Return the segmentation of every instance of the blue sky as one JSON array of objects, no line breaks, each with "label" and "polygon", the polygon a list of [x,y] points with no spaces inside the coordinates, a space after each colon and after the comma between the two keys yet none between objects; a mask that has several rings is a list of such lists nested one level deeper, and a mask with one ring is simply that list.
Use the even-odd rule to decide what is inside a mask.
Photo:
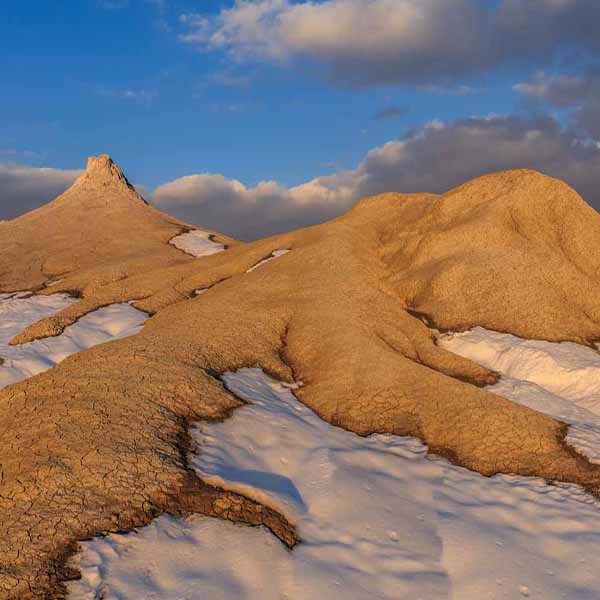
[{"label": "blue sky", "polygon": [[[557,102],[552,87],[560,87],[567,76],[590,80],[597,51],[592,33],[576,29],[597,15],[595,3],[578,0],[532,0],[533,13],[519,14],[512,0],[477,3],[472,0],[447,0],[444,13],[428,0],[366,0],[322,0],[318,2],[275,0],[95,0],[26,2],[5,0],[0,8],[1,86],[0,164],[73,170],[82,168],[88,155],[108,152],[125,169],[130,179],[151,197],[154,189],[184,176],[217,174],[227,181],[238,180],[250,190],[262,181],[277,182],[279,192],[243,198],[246,211],[278,213],[281,203],[303,204],[287,197],[289,189],[322,176],[355,171],[370,151],[391,142],[422,135],[425,124],[437,121],[451,127],[465,119],[495,116],[525,119],[519,131],[524,136],[531,119],[543,115],[572,135],[577,101]],[[171,211],[219,227],[227,216],[215,217],[215,203],[229,207],[229,219],[237,214],[222,190],[207,198],[204,180],[197,180],[195,197],[173,198],[174,189],[157,196]],[[272,231],[334,215],[356,198],[357,191],[325,208],[320,195],[312,218],[291,216],[289,206]],[[9,218],[32,206],[15,196]],[[556,176],[577,170],[562,156]],[[477,30],[487,27],[496,41],[490,48]],[[501,10],[509,14],[500,24],[487,21]],[[439,186],[456,182],[442,173]],[[537,76],[542,86],[523,88]],[[497,165],[513,167],[507,155]],[[544,28],[541,36],[533,23],[541,20]],[[539,166],[526,155],[523,166]],[[404,179],[391,182],[402,191]],[[587,143],[589,131],[576,135]],[[476,165],[464,174],[478,175]],[[371,184],[364,191],[381,191]],[[348,23],[340,32],[338,22]]]},{"label": "blue sky", "polygon": [[[516,77],[511,73],[475,82],[480,92],[463,95],[396,86],[341,91],[314,77],[300,75],[293,69],[251,64],[230,66],[221,52],[205,52],[180,42],[177,35],[184,30],[178,20],[180,14],[231,4],[208,1],[166,3],[163,10],[156,4],[139,0],[106,2],[83,0],[76,2],[9,2],[2,10],[9,17],[0,22],[3,82],[2,106],[5,122],[0,140],[1,149],[22,151],[27,162],[67,168],[81,167],[87,155],[107,151],[126,166],[131,179],[150,187],[183,174],[205,171],[223,173],[251,184],[270,177],[290,186],[338,168],[355,166],[368,150],[434,118],[445,120],[488,112],[503,113],[512,109],[516,98],[509,85]],[[377,120],[373,117],[390,106],[409,110],[404,116]]]}]

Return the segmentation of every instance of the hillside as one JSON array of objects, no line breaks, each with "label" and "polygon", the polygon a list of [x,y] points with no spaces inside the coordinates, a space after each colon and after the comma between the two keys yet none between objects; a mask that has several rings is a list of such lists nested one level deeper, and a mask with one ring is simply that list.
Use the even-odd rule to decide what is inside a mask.
[{"label": "hillside", "polygon": [[[48,204],[10,221],[0,221],[0,252],[2,259],[0,274],[0,292],[40,289],[67,275],[86,273],[88,280],[104,283],[148,270],[150,265],[155,268],[185,262],[185,256],[168,244],[170,239],[193,228],[153,208],[138,194],[117,165],[106,155],[89,158],[86,170],[66,192]],[[223,237],[222,241],[233,242]]]}]

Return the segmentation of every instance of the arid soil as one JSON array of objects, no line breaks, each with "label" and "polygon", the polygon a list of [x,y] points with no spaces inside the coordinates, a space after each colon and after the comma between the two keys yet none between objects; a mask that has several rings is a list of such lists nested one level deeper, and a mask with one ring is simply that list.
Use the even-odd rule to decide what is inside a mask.
[{"label": "arid soil", "polygon": [[[57,199],[12,221],[0,221],[0,291],[34,290],[49,285],[66,274],[81,273],[100,284],[116,280],[147,270],[147,265],[165,266],[189,262],[190,258],[165,242],[192,227],[150,207],[128,182],[120,168],[105,155],[90,158],[86,170],[73,186]],[[219,235],[219,242],[230,244],[233,240]]]},{"label": "arid soil", "polygon": [[[140,526],[162,512],[197,511],[253,523],[265,523],[290,546],[295,541],[292,524],[243,498],[227,498],[194,479],[186,463],[187,430],[192,420],[226,418],[239,404],[213,375],[246,366],[260,367],[280,380],[304,382],[297,397],[329,422],[363,435],[377,431],[416,436],[454,462],[487,475],[505,472],[579,483],[594,493],[600,492],[600,470],[564,444],[565,424],[480,389],[497,378],[495,373],[438,347],[431,327],[459,330],[478,325],[523,336],[588,344],[600,338],[600,216],[564,183],[531,171],[512,171],[479,178],[441,196],[389,194],[363,199],[348,214],[322,225],[244,245],[219,237],[231,247],[225,252],[194,260],[168,245],[168,240],[187,227],[145,205],[107,158],[92,160],[87,173],[64,195],[46,207],[0,226],[0,291],[32,289],[42,293],[69,291],[82,295],[81,301],[54,317],[28,327],[13,343],[57,334],[85,313],[110,303],[135,300],[135,306],[152,314],[142,333],[71,356],[52,370],[0,391],[0,599],[60,597],[64,560],[76,541],[105,532]],[[291,251],[248,273],[248,269],[279,248]],[[75,223],[90,230],[69,246]]]}]

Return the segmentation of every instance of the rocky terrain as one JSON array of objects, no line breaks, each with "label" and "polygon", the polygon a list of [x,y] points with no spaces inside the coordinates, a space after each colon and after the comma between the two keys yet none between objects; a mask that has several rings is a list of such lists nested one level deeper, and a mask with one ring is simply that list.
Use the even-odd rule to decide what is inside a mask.
[{"label": "rocky terrain", "polygon": [[566,184],[533,171],[519,170],[483,176],[443,195],[390,193],[363,199],[347,214],[321,225],[245,244],[211,231],[202,235],[222,250],[195,258],[168,242],[195,228],[149,207],[107,156],[89,159],[88,168],[71,189],[48,205],[0,226],[0,294],[30,291],[39,296],[68,293],[76,301],[25,327],[10,340],[11,348],[58,336],[101,307],[127,303],[150,316],[139,333],[77,352],[45,371],[0,390],[0,598],[58,598],[66,594],[65,582],[79,575],[68,560],[77,550],[77,543],[104,534],[141,528],[162,515],[202,514],[267,527],[289,548],[302,541],[295,516],[282,505],[205,480],[190,464],[192,423],[226,420],[247,401],[224,386],[223,373],[257,367],[277,381],[300,384],[294,396],[327,423],[361,436],[381,434],[418,438],[431,454],[487,477],[501,473],[580,485],[591,500],[600,493],[600,466],[568,442],[568,422],[484,389],[499,382],[500,373],[454,352],[439,340],[440,332],[462,332],[477,327],[545,342],[571,342],[592,352],[600,336],[600,216]]}]

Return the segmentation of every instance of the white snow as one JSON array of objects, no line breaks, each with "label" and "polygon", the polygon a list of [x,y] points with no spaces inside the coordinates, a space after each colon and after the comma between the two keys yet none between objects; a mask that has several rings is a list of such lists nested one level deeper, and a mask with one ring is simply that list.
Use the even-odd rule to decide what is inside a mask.
[{"label": "white snow", "polygon": [[525,340],[509,334],[492,331],[479,327],[465,332],[442,335],[437,339],[440,346],[494,370],[501,374],[500,382],[486,389],[499,395],[549,415],[570,425],[566,441],[593,462],[600,463],[600,354],[597,350],[570,342],[554,343],[538,340]]},{"label": "white snow", "polygon": [[179,235],[171,239],[170,243],[179,249],[195,257],[199,257],[211,255],[225,250],[227,248],[222,244],[217,243],[211,240],[209,232],[198,230],[194,230],[189,232]]},{"label": "white snow", "polygon": [[510,334],[501,333],[477,327],[467,332],[443,335],[438,339],[440,345],[456,353],[470,358],[511,378],[531,382],[555,394],[579,404],[600,415],[600,353],[594,349],[570,342],[556,343],[539,340],[522,339]]},{"label": "white snow", "polygon": [[273,260],[290,252],[290,249],[279,249],[274,251],[267,257],[263,259],[246,271],[248,274],[263,265]]},{"label": "white snow", "polygon": [[296,400],[290,387],[271,379],[258,369],[246,369],[223,375],[228,389],[248,402],[223,423],[199,423],[192,433],[199,446],[190,463],[204,479],[259,499],[277,508],[296,523],[302,541],[291,553],[267,531],[197,516],[179,520],[164,516],[135,533],[98,538],[82,544],[83,549],[74,562],[82,569],[82,580],[68,583],[71,598],[182,600],[205,598],[213,600],[301,600],[334,596],[354,600],[370,598],[424,600],[493,600],[521,598],[591,600],[600,588],[600,574],[595,557],[600,539],[600,505],[575,485],[549,485],[541,479],[510,476],[487,478],[437,459],[427,459],[425,446],[416,439],[374,434],[366,439],[329,425]]},{"label": "white snow", "polygon": [[72,354],[109,340],[136,334],[141,328],[148,315],[136,309],[128,303],[114,304],[97,310],[81,318],[76,323],[66,328],[62,335],[11,347],[7,342],[30,324],[38,320],[52,315],[77,301],[66,294],[55,294],[47,296],[32,296],[26,293],[0,294],[0,357],[4,362],[0,366],[0,389],[48,369]]}]

